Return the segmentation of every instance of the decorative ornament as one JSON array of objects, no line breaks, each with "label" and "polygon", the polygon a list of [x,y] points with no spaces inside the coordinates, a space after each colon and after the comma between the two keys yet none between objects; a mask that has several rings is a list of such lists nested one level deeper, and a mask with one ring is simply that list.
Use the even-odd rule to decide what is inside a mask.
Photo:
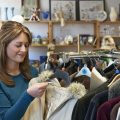
[{"label": "decorative ornament", "polygon": [[30,21],[39,21],[40,20],[38,16],[38,12],[40,12],[40,9],[34,8],[33,8],[32,12],[33,12],[30,18]]},{"label": "decorative ornament", "polygon": [[14,16],[13,16],[11,20],[14,21],[21,23],[25,22],[24,21],[24,18],[20,15],[16,15]]},{"label": "decorative ornament", "polygon": [[97,20],[102,22],[103,21],[107,19],[107,13],[104,11],[99,11],[97,15]]},{"label": "decorative ornament", "polygon": [[110,16],[109,14],[110,20],[111,22],[115,22],[117,19],[117,15],[116,11],[114,7],[111,7],[110,12]]},{"label": "decorative ornament", "polygon": [[101,45],[101,49],[108,49],[106,50],[116,49],[115,43],[113,38],[109,35],[107,35],[103,37]]}]

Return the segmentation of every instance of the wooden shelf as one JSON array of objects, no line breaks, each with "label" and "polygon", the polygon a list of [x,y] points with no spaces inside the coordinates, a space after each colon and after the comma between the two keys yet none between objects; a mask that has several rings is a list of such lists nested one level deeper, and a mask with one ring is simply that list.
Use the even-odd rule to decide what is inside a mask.
[{"label": "wooden shelf", "polygon": [[[120,38],[120,36],[110,35],[111,37],[116,38]],[[100,38],[104,37],[106,35],[100,35]],[[108,34],[108,36],[109,36],[109,35]]]},{"label": "wooden shelf", "polygon": [[[64,22],[67,24],[95,24],[97,22],[95,21],[78,21],[72,20],[68,20]],[[60,21],[51,20],[53,21],[50,21],[54,24],[60,24]]]},{"label": "wooden shelf", "polygon": [[112,21],[105,21],[103,22],[98,22],[101,24],[120,24],[120,21],[110,22]]},{"label": "wooden shelf", "polygon": [[57,47],[77,47],[77,45],[57,45],[59,44],[55,45]]},{"label": "wooden shelf", "polygon": [[[109,24],[110,25],[120,24],[120,21],[112,22],[108,20],[109,21],[100,22],[95,20],[93,21],[78,21],[72,20],[69,20],[65,21],[65,24],[74,24],[72,25],[77,24],[93,24],[94,26],[94,35],[97,39],[95,46],[97,50],[98,49],[100,48],[100,40],[102,36],[100,34],[100,26],[103,25]],[[49,25],[49,29],[50,41],[54,40],[53,39],[53,32],[54,26],[53,28],[54,24],[60,24],[60,21],[56,21],[52,20],[53,21],[48,21],[50,22]],[[76,45],[55,45],[58,47],[74,47],[78,45]],[[112,36],[116,38],[120,36]],[[93,49],[95,49],[94,46]]]},{"label": "wooden shelf", "polygon": [[46,45],[40,44],[31,44],[31,47],[47,47],[48,45],[47,43]]},{"label": "wooden shelf", "polygon": [[[31,44],[31,47],[47,47],[48,45],[47,43],[46,45],[40,44]],[[78,45],[57,45],[59,44],[55,45],[57,47],[76,47]]]},{"label": "wooden shelf", "polygon": [[25,20],[24,23],[49,23],[49,20],[45,20],[35,21],[31,21],[27,20],[29,21]]}]

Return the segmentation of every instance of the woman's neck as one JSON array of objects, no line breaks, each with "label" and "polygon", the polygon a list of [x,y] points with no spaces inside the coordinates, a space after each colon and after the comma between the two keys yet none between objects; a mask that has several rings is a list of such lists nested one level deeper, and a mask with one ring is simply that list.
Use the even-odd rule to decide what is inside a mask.
[{"label": "woman's neck", "polygon": [[7,64],[7,68],[5,69],[7,69],[7,73],[10,75],[18,75],[20,73],[19,64]]}]

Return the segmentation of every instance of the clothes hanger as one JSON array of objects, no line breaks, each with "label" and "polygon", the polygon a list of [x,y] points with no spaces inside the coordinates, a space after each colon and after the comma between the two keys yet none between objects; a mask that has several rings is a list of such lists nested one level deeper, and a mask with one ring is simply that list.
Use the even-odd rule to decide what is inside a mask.
[{"label": "clothes hanger", "polygon": [[116,75],[113,79],[108,85],[108,87],[112,86],[114,82],[120,78],[120,73]]},{"label": "clothes hanger", "polygon": [[108,66],[106,67],[108,67],[116,62],[112,59],[109,59],[108,64]]},{"label": "clothes hanger", "polygon": [[86,64],[84,64],[84,65],[81,69],[76,75],[75,77],[80,77],[78,76],[87,75],[85,76],[91,77],[91,72],[89,68],[88,68]]},{"label": "clothes hanger", "polygon": [[87,64],[85,60],[83,58],[84,62],[84,65],[76,75],[75,77],[79,77],[80,76],[85,75],[89,77],[91,77],[91,72],[89,68],[88,69]]},{"label": "clothes hanger", "polygon": [[94,59],[94,57],[91,58],[91,56],[90,58],[88,54],[88,57],[90,61],[90,69],[89,67],[90,71],[91,71],[94,66],[95,68],[95,62],[94,64],[92,59]]}]

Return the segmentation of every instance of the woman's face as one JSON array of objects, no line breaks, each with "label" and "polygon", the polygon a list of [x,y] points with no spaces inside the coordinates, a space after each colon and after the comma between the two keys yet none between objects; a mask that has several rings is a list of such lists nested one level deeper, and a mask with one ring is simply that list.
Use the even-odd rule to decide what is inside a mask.
[{"label": "woman's face", "polygon": [[12,63],[19,63],[23,62],[26,55],[28,51],[29,45],[28,39],[26,35],[23,33],[20,34],[20,35],[9,43],[7,47],[7,62]]}]

